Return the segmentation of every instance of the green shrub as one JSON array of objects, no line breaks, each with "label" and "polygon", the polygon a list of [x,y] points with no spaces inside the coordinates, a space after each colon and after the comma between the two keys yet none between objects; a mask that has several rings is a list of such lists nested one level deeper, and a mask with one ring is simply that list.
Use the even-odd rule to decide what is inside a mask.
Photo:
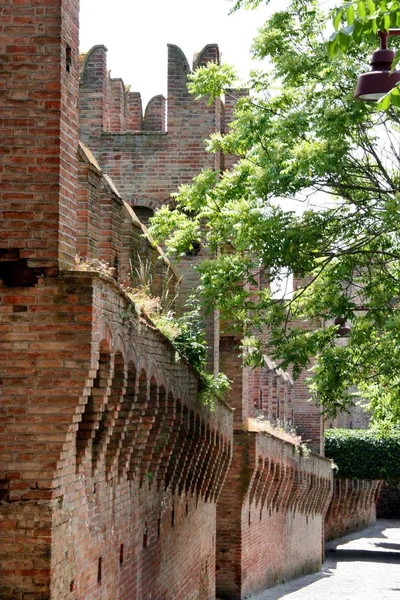
[{"label": "green shrub", "polygon": [[360,430],[330,429],[325,432],[325,453],[327,458],[331,458],[336,466],[336,476],[341,478],[358,479],[400,479],[400,431],[383,434],[373,430]]}]

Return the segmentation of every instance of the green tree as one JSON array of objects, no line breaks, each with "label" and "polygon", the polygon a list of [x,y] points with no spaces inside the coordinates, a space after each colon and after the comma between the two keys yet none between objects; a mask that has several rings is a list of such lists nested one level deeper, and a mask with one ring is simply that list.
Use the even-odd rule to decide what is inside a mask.
[{"label": "green tree", "polygon": [[[397,422],[400,416],[400,252],[399,243],[400,221],[398,115],[392,107],[383,115],[370,106],[352,99],[358,73],[368,68],[366,62],[376,42],[373,31],[359,39],[359,47],[348,45],[346,53],[329,53],[329,17],[311,0],[293,0],[287,9],[276,13],[263,25],[252,49],[256,58],[269,59],[270,71],[251,74],[249,98],[240,98],[229,134],[215,135],[207,142],[209,151],[233,155],[238,159],[232,170],[219,173],[204,170],[190,185],[181,186],[175,199],[177,209],[161,208],[153,222],[152,235],[166,241],[170,253],[178,257],[196,241],[205,243],[217,256],[200,264],[202,302],[210,309],[217,307],[225,320],[234,321],[245,334],[246,361],[259,365],[267,351],[286,368],[293,366],[295,376],[310,365],[311,357],[317,357],[310,389],[327,413],[345,410],[354,400],[353,389],[370,400],[376,421]],[[230,69],[213,66],[200,68],[191,78],[190,89],[196,95],[216,96],[233,83]],[[268,288],[253,293],[259,273],[275,279],[286,269],[298,275],[304,283],[290,297],[271,295]],[[345,322],[350,330],[344,342],[339,336]],[[259,4],[248,0],[234,6]]]},{"label": "green tree", "polygon": [[[359,47],[361,40],[374,36],[378,47],[378,33],[400,28],[400,3],[396,0],[381,0],[377,3],[373,0],[355,0],[344,3],[332,10],[332,22],[334,30],[329,41],[329,48],[332,56],[347,49],[352,46]],[[400,87],[392,87],[394,88],[379,101],[378,108],[386,111],[390,106],[400,107]],[[393,69],[400,62],[400,53],[398,50],[392,65]],[[398,43],[393,38],[389,38],[389,43],[398,47]]]}]

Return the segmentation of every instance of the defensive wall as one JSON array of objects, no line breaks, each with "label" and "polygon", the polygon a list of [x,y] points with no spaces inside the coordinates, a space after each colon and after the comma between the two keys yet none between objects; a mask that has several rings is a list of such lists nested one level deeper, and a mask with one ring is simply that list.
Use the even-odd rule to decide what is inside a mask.
[{"label": "defensive wall", "polygon": [[220,339],[220,368],[233,382],[228,400],[234,409],[233,460],[217,504],[217,596],[222,599],[240,600],[284,580],[317,570],[323,559],[323,540],[324,520],[332,494],[332,466],[330,461],[316,454],[303,455],[304,449],[300,441],[285,431],[284,424],[293,423],[293,405],[296,391],[291,376],[266,357],[266,367],[256,369],[242,368],[238,350],[238,338],[225,334]]},{"label": "defensive wall", "polygon": [[[234,157],[220,154],[210,154],[205,151],[205,141],[214,133],[228,131],[237,101],[248,93],[246,89],[231,89],[227,91],[223,102],[218,98],[209,103],[206,99],[196,100],[187,90],[187,77],[191,70],[185,56],[177,46],[170,44],[168,48],[168,99],[157,96],[150,101],[143,117],[139,92],[131,92],[121,79],[112,79],[107,68],[107,49],[103,45],[96,46],[81,58],[80,97],[80,138],[89,146],[102,168],[116,183],[122,195],[145,223],[157,207],[171,202],[171,195],[177,191],[178,186],[190,182],[202,169],[209,168],[219,172],[233,165]],[[319,408],[308,402],[309,394],[304,375],[294,384],[295,390],[292,403],[293,411],[292,416],[304,439],[315,452],[323,453],[323,424]],[[207,254],[201,247],[198,252],[183,258],[177,267],[182,276],[181,289],[181,302],[197,288],[198,278],[192,267]],[[209,367],[218,371],[220,326],[218,315],[213,315],[207,323],[207,340],[209,347]],[[193,69],[210,61],[219,62],[220,53],[217,44],[209,44],[194,57]],[[155,106],[163,118],[152,118],[152,128],[148,123],[149,115],[154,115]],[[131,118],[133,104],[135,104],[135,120]],[[270,285],[265,281],[260,281],[260,285]]]},{"label": "defensive wall", "polygon": [[326,518],[325,530],[326,542],[372,526],[376,521],[376,506],[382,484],[381,480],[355,480],[335,478],[334,483],[333,495]]},{"label": "defensive wall", "polygon": [[[0,166],[0,287],[2,388],[0,414],[0,595],[2,599],[145,600],[213,600],[216,587],[221,598],[243,598],[283,579],[317,569],[322,557],[323,521],[331,495],[332,475],[330,463],[318,455],[305,456],[299,442],[278,429],[265,428],[265,421],[301,424],[303,436],[317,449],[321,448],[321,415],[305,401],[306,392],[271,361],[258,370],[243,369],[236,348],[238,340],[227,331],[221,335],[218,313],[208,321],[209,366],[225,372],[232,381],[229,404],[218,402],[214,411],[199,402],[199,378],[150,320],[132,302],[125,288],[145,262],[150,272],[154,295],[174,297],[181,277],[180,296],[185,298],[197,284],[192,267],[204,254],[204,248],[174,267],[153,243],[142,223],[157,206],[169,201],[171,193],[207,166],[219,171],[231,165],[233,158],[207,155],[203,142],[213,131],[226,131],[235,103],[246,91],[230,90],[224,102],[195,101],[186,91],[188,63],[178,47],[169,45],[168,108],[161,96],[151,100],[143,116],[139,94],[127,90],[121,80],[112,80],[107,73],[105,47],[97,46],[84,57],[78,54],[78,0],[6,0],[1,17],[0,38],[3,80],[0,127],[3,160]],[[193,66],[219,59],[218,47],[212,43],[198,55]],[[80,105],[80,133],[83,143],[78,141],[78,100]]]},{"label": "defensive wall", "polygon": [[[243,369],[238,353],[238,340],[229,335],[229,328],[225,323],[221,333],[218,315],[214,314],[208,321],[209,365],[215,370],[225,372],[232,382],[228,401],[234,409],[234,459],[217,506],[217,589],[219,597],[240,598],[274,584],[280,579],[315,570],[321,562],[323,522],[331,492],[332,471],[330,463],[316,456],[309,461],[292,458],[299,454],[299,445],[277,437],[273,431],[266,432],[257,418],[277,423],[293,423],[299,413],[308,440],[320,451],[322,440],[322,420],[317,408],[312,410],[305,400],[308,396],[303,380],[295,386],[289,374],[282,372],[269,361],[264,369]],[[236,101],[245,94],[246,90],[229,90],[223,103],[218,99],[209,104],[204,100],[196,101],[187,91],[188,62],[179,48],[168,45],[168,101],[158,96],[150,101],[143,118],[139,94],[129,91],[121,80],[113,80],[107,70],[105,46],[95,46],[82,60],[82,72],[80,82],[80,136],[90,147],[102,167],[118,184],[137,214],[144,220],[159,206],[171,200],[170,196],[180,184],[187,183],[204,167],[219,171],[232,165],[233,158],[206,154],[204,140],[213,133],[227,130]],[[204,257],[204,250],[200,247],[198,252],[188,254],[176,267],[182,275],[181,291],[184,298],[193,291],[198,281],[193,266]],[[249,477],[247,465],[260,462],[264,465],[262,479],[266,497],[257,504],[251,491],[255,475]],[[209,61],[219,61],[219,51],[217,45],[208,45],[198,54],[193,63],[194,68]],[[291,499],[289,504],[272,499],[287,490]],[[300,540],[308,538],[307,551],[303,549]],[[275,440],[271,447],[265,442],[266,438]],[[248,516],[252,511],[257,513],[257,520]],[[130,119],[133,103],[135,119]],[[151,127],[148,116],[153,114]]]},{"label": "defensive wall", "polygon": [[212,411],[198,401],[198,376],[144,314],[135,309],[123,285],[130,272],[129,262],[148,259],[156,294],[177,283],[174,269],[146,237],[144,229],[109,177],[103,173],[90,151],[78,141],[78,1],[26,2],[6,1],[2,9],[1,44],[3,87],[0,134],[3,157],[0,173],[1,214],[0,227],[1,330],[0,355],[2,368],[0,448],[0,595],[2,599],[82,599],[213,598],[215,593],[215,566],[216,502],[231,458],[232,410],[222,402]]}]

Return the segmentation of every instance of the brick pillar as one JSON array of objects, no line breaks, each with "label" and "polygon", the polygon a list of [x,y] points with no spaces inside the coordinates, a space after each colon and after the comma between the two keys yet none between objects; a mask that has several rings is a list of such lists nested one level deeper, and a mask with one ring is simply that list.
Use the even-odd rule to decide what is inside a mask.
[{"label": "brick pillar", "polygon": [[248,379],[249,369],[242,368],[242,360],[239,354],[240,341],[234,336],[229,336],[225,335],[221,337],[219,351],[220,369],[228,377],[231,382],[231,387],[227,400],[232,408],[234,408],[234,430],[240,430],[245,423],[246,427],[249,416]]},{"label": "brick pillar", "polygon": [[[315,453],[324,453],[324,423],[320,406],[313,402],[309,402],[310,396],[310,392],[306,381],[311,375],[310,371],[303,371],[298,379],[294,381],[293,398],[293,417],[296,428],[303,439]],[[295,275],[293,277],[293,289],[295,290],[304,285],[306,282]],[[296,321],[293,324],[295,327],[309,329],[313,324],[302,321]]]},{"label": "brick pillar", "polygon": [[[7,25],[0,32],[0,52],[2,56],[0,142],[2,153],[0,204],[0,258],[3,262],[0,274],[8,278],[8,272],[12,270],[10,285],[20,285],[19,277],[28,280],[33,268],[42,272],[47,268],[68,267],[73,261],[75,253],[75,203],[77,172],[78,123],[77,113],[79,62],[78,37],[79,0],[56,0],[44,3],[15,0],[3,2],[2,16]],[[14,261],[13,267],[6,263]]]},{"label": "brick pillar", "polygon": [[80,84],[79,104],[80,137],[85,143],[89,141],[91,135],[100,135],[102,131],[108,131],[110,126],[108,94],[107,53],[107,48],[103,45],[96,45],[89,50],[84,59]]}]

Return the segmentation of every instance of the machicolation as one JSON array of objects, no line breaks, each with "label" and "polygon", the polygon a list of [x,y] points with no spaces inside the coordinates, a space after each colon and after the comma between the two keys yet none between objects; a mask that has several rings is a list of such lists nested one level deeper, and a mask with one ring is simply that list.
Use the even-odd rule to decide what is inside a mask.
[{"label": "machicolation", "polygon": [[[178,315],[198,281],[192,266],[206,254],[204,247],[184,257],[179,265],[172,265],[150,238],[145,226],[151,213],[203,168],[227,169],[234,158],[206,154],[204,142],[214,131],[227,131],[236,102],[247,90],[230,90],[222,102],[195,101],[187,91],[188,62],[179,47],[168,46],[168,96],[154,96],[143,113],[140,94],[129,90],[121,79],[111,79],[107,70],[107,49],[100,44],[78,59],[79,0],[43,2],[8,0],[2,9],[1,47],[3,82],[0,134],[3,157],[0,169],[0,289],[2,386],[0,412],[0,599],[6,600],[191,600],[242,599],[282,580],[321,566],[324,522],[332,492],[332,464],[321,455],[323,423],[319,410],[308,403],[304,379],[295,383],[272,362],[252,371],[242,366],[237,350],[238,337],[228,332],[222,334],[217,312],[206,319],[209,370],[225,372],[233,384],[228,397],[211,408],[199,400],[199,376],[149,318],[135,306],[126,289],[146,263],[154,297],[171,297]],[[261,427],[259,417],[275,422],[295,422],[315,453],[305,456],[298,441],[274,428]],[[196,56],[193,67],[219,60],[218,45],[208,45]]]}]

